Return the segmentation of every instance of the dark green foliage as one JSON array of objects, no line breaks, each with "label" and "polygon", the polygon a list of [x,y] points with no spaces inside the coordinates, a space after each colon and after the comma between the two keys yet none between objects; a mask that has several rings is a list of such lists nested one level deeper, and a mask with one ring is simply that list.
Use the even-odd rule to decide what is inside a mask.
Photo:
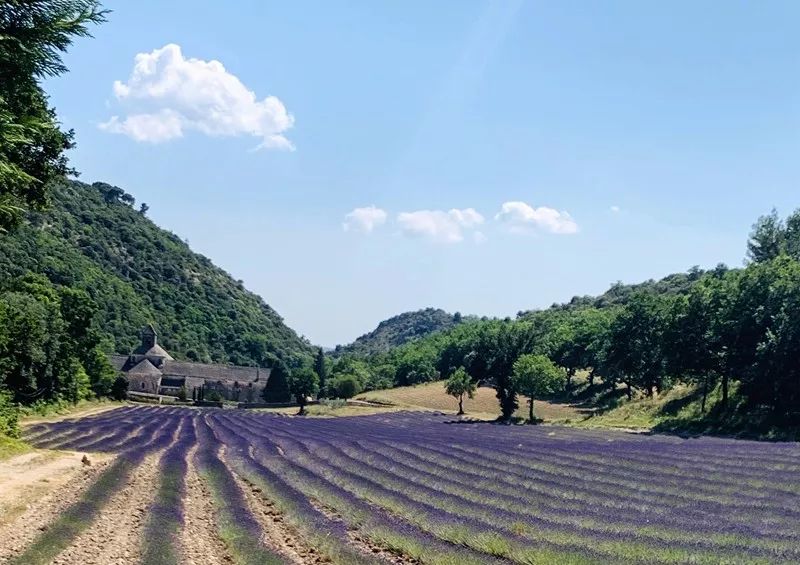
[{"label": "dark green foliage", "polygon": [[289,387],[289,371],[285,364],[278,363],[273,366],[263,394],[264,401],[268,403],[282,403],[291,401],[291,391]]},{"label": "dark green foliage", "polygon": [[328,395],[333,398],[346,399],[352,398],[361,392],[361,386],[357,378],[352,375],[339,375],[329,383],[329,391]]},{"label": "dark green foliage", "polygon": [[12,395],[7,391],[0,387],[0,436],[6,436],[14,438],[18,438],[20,433],[19,426],[19,410],[13,402]]},{"label": "dark green foliage", "polygon": [[464,396],[467,396],[472,399],[477,388],[476,384],[466,372],[463,367],[459,367],[448,379],[445,384],[445,389],[447,394],[454,397],[458,400],[459,407],[457,415],[464,414],[463,404]]},{"label": "dark green foliage", "polygon": [[326,395],[326,382],[327,372],[326,359],[322,348],[318,348],[315,360],[315,368],[319,381],[319,396],[321,397]]},{"label": "dark green foliage", "polygon": [[749,238],[747,254],[749,260],[755,263],[759,263],[775,259],[783,254],[800,261],[800,210],[797,210],[787,218],[784,223],[774,208],[769,215],[761,216],[754,225]]},{"label": "dark green foliage", "polygon": [[520,393],[528,396],[529,412],[529,422],[534,424],[534,402],[535,398],[555,393],[561,387],[563,380],[563,372],[545,355],[524,354],[520,356],[514,364],[512,378],[512,386]]},{"label": "dark green foliage", "polygon": [[53,284],[43,276],[29,273],[19,278],[0,279],[0,386],[12,393],[15,403],[30,404],[35,402],[62,401],[76,402],[96,394],[107,394],[113,379],[113,371],[101,350],[101,336],[92,327],[98,308],[85,291]]},{"label": "dark green foliage", "polygon": [[102,23],[105,14],[97,0],[15,0],[0,2],[0,233],[19,224],[27,207],[42,209],[48,201],[47,183],[70,172],[64,152],[73,147],[73,132],[60,129],[54,110],[49,106],[47,97],[39,84],[42,79],[67,72],[61,58],[75,37],[88,36],[88,25]]},{"label": "dark green foliage", "polygon": [[382,321],[375,330],[358,338],[352,343],[346,346],[338,346],[333,354],[338,355],[349,353],[353,353],[361,355],[371,355],[386,352],[407,342],[424,337],[432,333],[448,329],[453,327],[462,321],[461,314],[452,315],[440,309],[428,308],[422,310],[404,313]]},{"label": "dark green foliage", "polygon": [[[13,234],[0,238],[0,281],[21,277],[31,272],[43,274],[51,283],[84,292],[98,306],[91,328],[102,339],[108,351],[127,354],[138,344],[140,328],[153,320],[159,329],[164,347],[178,359],[246,365],[271,366],[277,357],[292,367],[310,362],[314,349],[283,323],[279,315],[257,296],[249,292],[206,258],[191,251],[187,244],[174,235],[161,229],[124,202],[124,190],[102,183],[88,185],[77,182],[64,182],[53,187],[53,206],[45,213],[31,213],[29,222],[19,227]],[[82,315],[78,303],[71,315],[78,318]]]},{"label": "dark green foliage", "polygon": [[536,311],[521,312],[516,320],[471,319],[447,329],[413,340],[391,350],[362,357],[348,354],[334,364],[334,370],[358,375],[368,391],[377,381],[378,373],[383,380],[393,375],[393,385],[401,386],[449,376],[462,364],[473,380],[496,388],[503,418],[510,418],[516,408],[520,381],[512,379],[514,363],[523,355],[540,356],[563,368],[562,389],[571,396],[571,379],[580,369],[587,372],[590,393],[600,380],[604,390],[613,397],[622,386],[629,398],[639,391],[652,396],[679,382],[695,385],[706,413],[706,399],[718,385],[720,401],[709,411],[709,417],[734,422],[762,423],[767,428],[800,422],[800,365],[797,361],[800,337],[800,209],[782,223],[775,213],[758,220],[748,247],[751,263],[744,269],[729,269],[722,264],[707,272],[695,267],[687,272],[636,285],[617,284],[599,298],[574,298],[570,303]]},{"label": "dark green foliage", "polygon": [[308,367],[301,367],[290,372],[289,387],[291,392],[300,408],[299,414],[304,414],[308,398],[313,397],[317,394],[319,387],[318,377],[314,370]]},{"label": "dark green foliage", "polygon": [[127,399],[128,381],[122,376],[118,376],[114,381],[112,386],[110,395],[113,399],[118,400],[123,400]]}]

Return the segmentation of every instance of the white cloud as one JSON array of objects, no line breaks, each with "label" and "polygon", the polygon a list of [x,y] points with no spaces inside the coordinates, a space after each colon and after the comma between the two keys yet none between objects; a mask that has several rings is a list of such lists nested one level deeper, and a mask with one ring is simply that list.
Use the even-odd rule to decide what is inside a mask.
[{"label": "white cloud", "polygon": [[403,212],[398,215],[397,220],[403,232],[409,236],[418,237],[424,237],[434,241],[445,243],[456,243],[464,240],[463,231],[474,228],[484,222],[483,216],[472,208],[465,209],[452,209],[447,212],[439,210],[422,210],[411,212]]},{"label": "white cloud", "polygon": [[538,208],[533,207],[524,202],[519,201],[503,202],[501,210],[494,218],[507,224],[512,231],[519,232],[526,232],[537,228],[553,234],[572,234],[578,232],[578,225],[567,212],[543,206]]},{"label": "white cloud", "polygon": [[133,69],[127,82],[115,81],[112,91],[126,113],[122,117],[115,115],[99,126],[103,130],[126,135],[140,142],[159,143],[182,137],[187,131],[195,131],[211,136],[252,136],[260,140],[256,148],[293,150],[294,146],[283,134],[293,126],[294,118],[276,96],[269,96],[258,101],[255,93],[244,85],[238,77],[227,71],[221,62],[184,57],[178,44],[168,44],[149,53],[140,53],[136,55]]},{"label": "white cloud", "polygon": [[345,220],[342,224],[344,231],[357,231],[365,233],[370,233],[377,227],[385,223],[387,218],[387,213],[383,210],[372,205],[367,207],[356,208],[345,216]]},{"label": "white cloud", "polygon": [[619,213],[621,211],[620,207],[616,205],[612,205],[610,208],[611,212],[615,213]]}]

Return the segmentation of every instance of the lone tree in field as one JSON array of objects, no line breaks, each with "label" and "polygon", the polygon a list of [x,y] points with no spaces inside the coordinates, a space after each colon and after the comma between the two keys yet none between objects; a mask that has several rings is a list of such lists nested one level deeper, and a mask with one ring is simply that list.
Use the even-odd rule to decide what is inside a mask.
[{"label": "lone tree in field", "polygon": [[527,354],[520,356],[513,366],[512,381],[515,390],[529,397],[529,423],[534,423],[534,398],[554,393],[563,388],[564,374],[547,356]]},{"label": "lone tree in field", "polygon": [[299,410],[298,415],[304,415],[307,402],[309,397],[313,397],[319,391],[319,378],[315,371],[311,368],[303,367],[292,372],[289,383],[289,387],[299,406]]},{"label": "lone tree in field", "polygon": [[476,384],[466,372],[464,368],[460,366],[445,383],[445,389],[447,394],[457,399],[459,404],[458,416],[464,414],[463,404],[464,395],[467,395],[470,399],[474,398],[474,394],[477,388]]}]

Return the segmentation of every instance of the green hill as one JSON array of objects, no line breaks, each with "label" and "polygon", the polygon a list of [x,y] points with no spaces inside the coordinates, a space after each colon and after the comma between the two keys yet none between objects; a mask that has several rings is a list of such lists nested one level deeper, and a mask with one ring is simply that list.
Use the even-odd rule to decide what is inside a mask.
[{"label": "green hill", "polygon": [[134,198],[118,188],[104,183],[87,184],[66,180],[52,188],[50,208],[44,213],[29,213],[27,222],[11,234],[0,238],[0,285],[32,272],[46,276],[54,284],[87,291],[99,309],[93,324],[101,333],[107,350],[127,354],[138,344],[140,328],[150,321],[156,324],[164,347],[177,358],[200,361],[255,365],[269,364],[277,356],[293,366],[312,355],[310,344],[295,333],[269,305],[203,256],[194,252],[176,235],[160,228],[134,207]]},{"label": "green hill", "polygon": [[353,343],[343,346],[337,346],[333,355],[348,353],[353,353],[361,355],[371,355],[386,352],[396,347],[436,332],[452,328],[461,321],[461,314],[450,314],[441,309],[428,308],[416,311],[403,313],[383,321],[372,331],[356,339]]}]

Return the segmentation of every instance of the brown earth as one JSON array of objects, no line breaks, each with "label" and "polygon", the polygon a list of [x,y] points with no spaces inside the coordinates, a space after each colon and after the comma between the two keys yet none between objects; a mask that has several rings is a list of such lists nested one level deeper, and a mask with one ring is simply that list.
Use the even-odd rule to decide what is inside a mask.
[{"label": "brown earth", "polygon": [[142,552],[142,534],[148,510],[153,501],[158,483],[159,463],[162,453],[149,455],[134,471],[126,485],[112,496],[92,525],[82,533],[53,561],[54,565],[105,565],[137,562]]},{"label": "brown earth", "polygon": [[[234,479],[244,495],[250,510],[262,529],[263,535],[262,542],[268,547],[282,555],[294,564],[307,564],[324,563],[328,561],[311,548],[303,544],[298,533],[292,526],[288,524],[272,503],[263,496],[261,489],[245,481],[234,472],[231,472]],[[227,465],[223,448],[220,459]]]},{"label": "brown earth", "polygon": [[214,510],[210,491],[198,473],[193,463],[196,446],[187,455],[188,466],[186,478],[185,525],[181,533],[180,542],[187,565],[224,565],[233,561],[226,549],[224,542],[219,538],[215,524],[213,514]]},{"label": "brown earth", "polygon": [[29,544],[67,508],[80,499],[85,491],[114,458],[109,455],[93,454],[89,456],[90,466],[84,465],[81,461],[83,454],[75,452],[61,452],[40,450],[21,455],[0,463],[0,563],[4,562]]}]

